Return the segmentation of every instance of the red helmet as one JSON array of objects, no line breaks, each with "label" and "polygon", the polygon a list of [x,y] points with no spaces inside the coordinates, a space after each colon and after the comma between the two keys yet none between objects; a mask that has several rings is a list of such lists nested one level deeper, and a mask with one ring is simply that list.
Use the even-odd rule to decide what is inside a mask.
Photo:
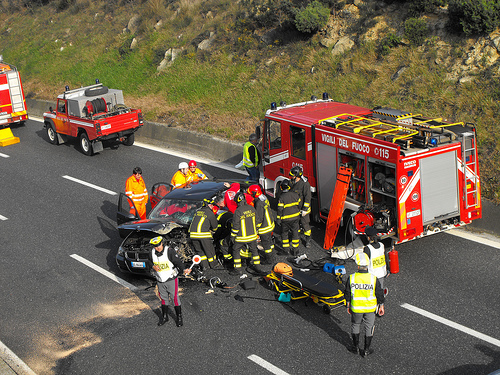
[{"label": "red helmet", "polygon": [[262,191],[259,185],[255,184],[248,187],[250,188],[247,189],[247,193],[253,197],[256,198],[262,195]]},{"label": "red helmet", "polygon": [[191,167],[193,166],[196,167],[197,165],[197,164],[195,160],[190,160],[188,164],[190,168]]}]

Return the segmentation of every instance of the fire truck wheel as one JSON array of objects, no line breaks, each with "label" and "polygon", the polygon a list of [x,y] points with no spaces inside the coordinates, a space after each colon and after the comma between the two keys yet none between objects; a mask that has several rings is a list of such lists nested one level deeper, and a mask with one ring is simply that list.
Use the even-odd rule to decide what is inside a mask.
[{"label": "fire truck wheel", "polygon": [[108,87],[104,86],[102,86],[100,87],[89,88],[84,91],[85,96],[89,97],[101,95],[108,93]]},{"label": "fire truck wheel", "polygon": [[83,131],[80,135],[79,139],[80,143],[80,146],[83,153],[88,156],[91,156],[93,152],[92,147],[92,146],[86,133],[84,132]]},{"label": "fire truck wheel", "polygon": [[58,138],[53,126],[51,125],[47,125],[47,129],[46,127],[48,137],[51,144],[58,145]]},{"label": "fire truck wheel", "polygon": [[126,146],[132,146],[134,143],[135,139],[135,135],[133,132],[132,134],[127,137],[127,139],[122,143]]},{"label": "fire truck wheel", "polygon": [[329,305],[325,304],[324,304],[322,308],[324,313],[326,314],[330,314],[331,312],[331,307]]}]

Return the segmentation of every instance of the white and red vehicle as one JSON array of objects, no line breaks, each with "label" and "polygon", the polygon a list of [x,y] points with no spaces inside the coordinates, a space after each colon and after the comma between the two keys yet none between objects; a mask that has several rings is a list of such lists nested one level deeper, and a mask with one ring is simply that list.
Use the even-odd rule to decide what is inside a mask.
[{"label": "white and red vehicle", "polygon": [[4,128],[16,123],[23,124],[28,118],[27,110],[25,100],[20,74],[14,66],[3,62],[0,55],[0,128]]},{"label": "white and red vehicle", "polygon": [[128,146],[134,144],[135,133],[143,124],[142,110],[130,108],[124,105],[123,94],[121,90],[111,89],[98,83],[94,85],[71,90],[66,85],[66,91],[57,97],[57,102],[55,110],[51,107],[48,112],[44,113],[44,125],[50,142],[57,145],[63,143],[72,138],[77,138],[83,154],[90,155],[103,150],[103,142],[122,143]]},{"label": "white and red vehicle", "polygon": [[287,177],[292,167],[299,164],[303,169],[304,175],[310,183],[313,195],[313,220],[327,219],[340,167],[348,167],[351,173],[343,208],[344,218],[348,215],[354,218],[356,229],[361,233],[366,225],[374,226],[378,232],[400,243],[441,231],[468,224],[481,217],[480,186],[476,141],[476,131],[474,125],[460,122],[449,122],[439,118],[427,118],[420,115],[387,108],[370,109],[333,101],[325,93],[320,101],[314,97],[310,101],[289,105],[283,103],[278,108],[274,102],[266,113],[262,133],[264,178],[260,179],[268,194],[273,195],[279,181]]}]

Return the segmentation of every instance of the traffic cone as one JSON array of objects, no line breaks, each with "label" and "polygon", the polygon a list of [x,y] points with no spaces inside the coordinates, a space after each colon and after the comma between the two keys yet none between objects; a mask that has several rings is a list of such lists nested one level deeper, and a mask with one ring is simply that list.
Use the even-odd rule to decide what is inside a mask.
[{"label": "traffic cone", "polygon": [[4,147],[13,144],[19,143],[20,139],[19,138],[14,136],[11,129],[9,128],[5,128],[0,130],[0,146]]}]

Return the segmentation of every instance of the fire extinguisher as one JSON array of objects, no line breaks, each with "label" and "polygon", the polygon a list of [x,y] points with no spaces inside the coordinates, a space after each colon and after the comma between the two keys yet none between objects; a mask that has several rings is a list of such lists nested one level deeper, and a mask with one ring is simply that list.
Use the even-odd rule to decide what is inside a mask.
[{"label": "fire extinguisher", "polygon": [[390,250],[388,254],[389,256],[389,260],[390,272],[391,274],[395,274],[399,272],[399,264],[398,253],[393,247],[391,251]]}]

